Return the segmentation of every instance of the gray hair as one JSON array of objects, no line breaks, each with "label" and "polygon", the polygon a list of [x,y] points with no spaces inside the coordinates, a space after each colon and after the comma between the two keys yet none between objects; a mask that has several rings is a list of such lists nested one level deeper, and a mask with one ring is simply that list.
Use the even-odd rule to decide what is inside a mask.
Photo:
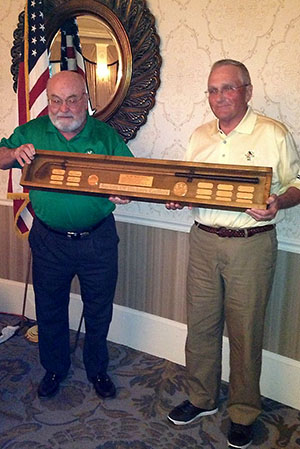
[{"label": "gray hair", "polygon": [[210,74],[217,68],[222,66],[231,65],[238,67],[240,69],[242,77],[242,83],[252,85],[250,75],[248,70],[244,64],[236,60],[230,59],[223,59],[215,62],[212,67],[210,71]]}]

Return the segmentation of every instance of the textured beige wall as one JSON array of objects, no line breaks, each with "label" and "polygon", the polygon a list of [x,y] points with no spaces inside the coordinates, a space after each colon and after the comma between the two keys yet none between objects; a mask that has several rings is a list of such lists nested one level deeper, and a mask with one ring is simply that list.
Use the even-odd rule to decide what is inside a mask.
[{"label": "textured beige wall", "polygon": [[[10,72],[11,59],[10,52],[13,41],[13,32],[18,22],[18,16],[24,7],[25,3],[24,0],[9,0],[1,3],[0,14],[0,21],[1,25],[0,30],[0,59],[1,63],[0,78],[0,137],[8,137],[17,124],[17,109],[16,96],[12,88],[12,76]],[[7,172],[0,172],[0,198],[6,198],[7,180]]]},{"label": "textured beige wall", "polygon": [[[300,142],[300,78],[299,74],[300,48],[299,42],[300,8],[299,0],[225,0],[221,3],[217,0],[148,0],[147,4],[156,18],[157,29],[160,36],[163,61],[161,73],[161,86],[158,92],[156,104],[146,123],[130,146],[137,156],[157,158],[182,159],[190,134],[195,127],[211,118],[204,93],[207,75],[212,62],[219,58],[230,57],[242,60],[250,70],[254,86],[253,106],[264,113],[285,122],[293,133],[298,146]],[[185,323],[185,304],[184,297],[188,244],[188,234],[150,227],[119,223],[120,243],[120,275],[116,297],[116,303]],[[280,251],[275,282],[266,325],[265,348],[300,361],[300,318],[299,289],[300,255]],[[24,6],[25,0],[6,0],[0,7],[0,58],[1,62],[0,81],[0,136],[8,136],[17,123],[16,97],[12,89],[12,78],[10,72],[10,49],[12,45],[12,34],[17,24],[18,15]],[[10,207],[2,206],[0,210],[0,278],[25,280],[27,261],[26,243],[16,238],[13,231]],[[182,220],[183,215],[168,213],[163,206],[135,203],[126,209],[129,217],[135,214],[148,219]],[[297,208],[289,212],[289,218],[282,225],[283,233],[292,239],[300,241],[300,214]],[[5,198],[7,174],[0,171],[0,198]]]},{"label": "textured beige wall", "polygon": [[[293,134],[300,148],[300,33],[300,0],[148,0],[148,4],[156,18],[157,27],[161,40],[161,50],[163,61],[161,73],[161,87],[157,95],[157,103],[146,125],[130,145],[136,155],[154,158],[182,159],[190,134],[194,128],[212,117],[204,93],[210,66],[217,59],[229,57],[243,61],[249,69],[254,87],[252,106],[265,114],[285,122]],[[190,222],[190,214],[169,214],[163,206],[133,203],[127,208],[122,210],[122,214],[162,221],[177,223]],[[287,212],[288,219],[279,226],[279,236],[281,241],[288,240],[300,246],[300,206]]]}]

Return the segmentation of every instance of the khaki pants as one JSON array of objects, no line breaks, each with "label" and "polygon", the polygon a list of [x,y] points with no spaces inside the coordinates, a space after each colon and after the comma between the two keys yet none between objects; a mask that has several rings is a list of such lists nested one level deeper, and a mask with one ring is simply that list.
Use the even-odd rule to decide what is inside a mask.
[{"label": "khaki pants", "polygon": [[246,425],[251,424],[259,414],[261,409],[259,382],[261,370],[262,347],[265,310],[271,290],[275,269],[277,250],[276,229],[245,238],[223,238],[200,229],[193,225],[190,235],[190,253],[188,269],[187,288],[188,335],[186,345],[186,359],[190,391],[190,401],[196,406],[208,409],[217,408],[221,378],[222,340],[224,321],[227,326],[230,348],[230,368],[228,412],[232,421]]}]

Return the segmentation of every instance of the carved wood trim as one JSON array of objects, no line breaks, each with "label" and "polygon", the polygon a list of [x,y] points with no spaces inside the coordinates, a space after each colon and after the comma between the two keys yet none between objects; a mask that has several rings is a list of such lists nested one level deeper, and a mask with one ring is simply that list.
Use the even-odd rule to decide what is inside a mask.
[{"label": "carved wood trim", "polygon": [[[156,92],[160,84],[160,76],[161,58],[159,50],[160,40],[156,30],[154,17],[147,8],[145,0],[44,0],[44,6],[46,33],[48,38],[54,34],[54,27],[56,22],[51,19],[62,12],[70,17],[76,15],[80,6],[80,15],[84,11],[95,14],[102,4],[111,10],[120,21],[125,30],[130,44],[132,61],[132,73],[124,87],[125,91],[120,92],[120,101],[109,110],[98,112],[94,116],[106,122],[116,129],[125,141],[134,138],[141,126],[145,124],[148,115],[155,103]],[[11,70],[13,77],[13,88],[16,93],[17,87],[18,69],[24,32],[24,10],[19,16],[18,25],[14,32],[14,39],[11,51],[12,61]]]}]

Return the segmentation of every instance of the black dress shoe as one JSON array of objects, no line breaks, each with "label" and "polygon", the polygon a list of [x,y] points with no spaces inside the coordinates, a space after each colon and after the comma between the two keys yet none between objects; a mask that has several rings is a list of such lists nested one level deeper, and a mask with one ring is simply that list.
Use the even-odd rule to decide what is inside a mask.
[{"label": "black dress shoe", "polygon": [[116,394],[116,390],[115,386],[108,375],[105,373],[98,373],[97,376],[89,378],[89,379],[93,384],[97,394],[98,395],[103,398],[114,397]]},{"label": "black dress shoe", "polygon": [[49,397],[54,396],[57,392],[59,388],[60,383],[63,379],[63,377],[51,372],[46,372],[46,373],[41,382],[38,388],[38,396],[41,397]]}]

